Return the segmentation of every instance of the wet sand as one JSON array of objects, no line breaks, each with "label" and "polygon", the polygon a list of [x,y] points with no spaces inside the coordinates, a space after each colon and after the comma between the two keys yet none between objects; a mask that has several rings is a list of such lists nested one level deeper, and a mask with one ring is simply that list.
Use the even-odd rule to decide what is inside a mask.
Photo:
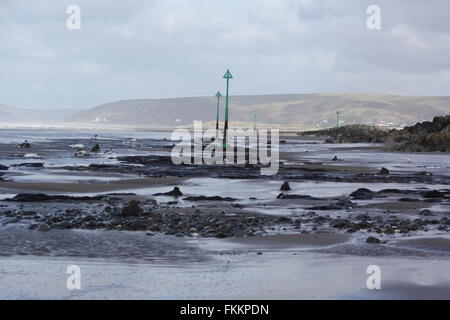
[{"label": "wet sand", "polygon": [[[377,258],[340,256],[325,254],[285,254],[273,252],[262,255],[253,254],[217,256],[215,260],[205,263],[191,263],[181,266],[161,264],[122,263],[106,260],[66,258],[33,258],[15,257],[0,259],[0,273],[3,279],[0,299],[195,299],[450,299],[450,261],[431,259]],[[81,290],[68,290],[66,286],[67,277],[66,268],[75,264],[81,268]],[[368,278],[367,269],[371,264],[381,267],[381,289],[368,290],[366,283]]]},{"label": "wet sand", "polygon": [[228,239],[226,241],[239,246],[250,247],[258,249],[274,249],[310,247],[323,246],[327,246],[345,242],[349,240],[350,236],[345,234],[331,233],[316,233],[314,234],[292,234],[268,235],[257,237],[240,237]]},{"label": "wet sand", "polygon": [[31,191],[38,192],[53,192],[76,193],[92,193],[116,191],[130,190],[158,186],[172,186],[179,183],[182,179],[171,177],[166,178],[147,178],[125,179],[117,181],[78,183],[67,183],[29,182],[18,182],[0,181],[0,189],[13,190],[19,192]]},{"label": "wet sand", "polygon": [[[450,198],[447,159],[437,154],[423,156],[382,153],[382,146],[306,144],[300,139],[289,137],[288,143],[282,145],[280,175],[273,177],[261,177],[255,168],[174,166],[168,157],[171,141],[147,138],[131,143],[128,138],[98,140],[65,138],[33,143],[31,151],[43,156],[44,168],[30,169],[14,165],[26,162],[15,144],[1,144],[0,163],[12,166],[3,172],[0,191],[8,196],[17,193],[87,194],[136,192],[136,196],[116,196],[99,201],[1,202],[0,231],[0,299],[22,298],[57,299],[203,299],[419,299],[450,299],[448,219]],[[117,155],[98,154],[87,158],[74,158],[69,145],[76,142],[90,146],[98,141],[104,150],[115,148]],[[68,291],[65,286],[67,264],[79,264],[83,269],[82,291]],[[366,268],[373,263],[382,268],[382,290],[368,290]],[[119,216],[131,199],[140,199],[144,214],[126,218]],[[281,185],[286,179],[293,189],[283,194],[309,196],[314,198],[278,199]],[[373,190],[373,198],[356,199],[350,194],[361,187]],[[183,197],[155,196],[151,194],[170,191],[176,184],[183,192]],[[185,196],[204,197],[234,197],[234,201],[211,200],[197,201],[184,200]],[[439,199],[424,199],[423,192],[436,189],[443,191]],[[40,223],[47,223],[52,229],[46,232],[37,231]],[[156,152],[164,151],[165,158],[144,158]],[[377,191],[387,188],[399,188],[398,192],[381,194]],[[381,166],[389,167],[391,174],[379,175]],[[366,243],[368,236],[379,238],[381,243]],[[419,215],[422,208],[430,208],[431,216]],[[414,198],[414,201],[399,201],[400,198]],[[417,174],[423,170],[434,174]],[[331,161],[335,154],[341,160]]]},{"label": "wet sand", "polygon": [[411,248],[416,248],[430,250],[441,251],[446,252],[450,252],[450,237],[446,237],[442,236],[438,237],[427,238],[405,239],[400,239],[395,241],[394,244],[400,246]]}]

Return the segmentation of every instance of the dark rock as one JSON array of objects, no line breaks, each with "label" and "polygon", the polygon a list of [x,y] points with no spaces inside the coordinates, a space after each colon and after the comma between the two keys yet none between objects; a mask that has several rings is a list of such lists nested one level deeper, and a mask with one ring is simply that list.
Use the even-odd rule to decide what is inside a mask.
[{"label": "dark rock", "polygon": [[37,228],[38,231],[43,231],[41,232],[49,231],[51,230],[51,226],[45,223],[42,223],[38,225]]},{"label": "dark rock", "polygon": [[390,173],[390,172],[387,168],[383,167],[382,167],[380,171],[380,174],[383,175],[389,175]]},{"label": "dark rock", "polygon": [[290,191],[291,189],[289,184],[286,180],[282,185],[280,189],[282,191]]},{"label": "dark rock", "polygon": [[92,197],[84,196],[79,197],[73,196],[58,195],[36,194],[18,194],[12,198],[6,199],[3,201],[18,202],[37,202],[60,201],[97,201],[101,200],[105,198],[105,196],[96,196]]},{"label": "dark rock", "polygon": [[4,165],[0,165],[0,170],[8,170],[9,168],[9,167]]},{"label": "dark rock", "polygon": [[363,221],[360,222],[355,225],[360,229],[368,229],[372,227],[372,226],[369,222]]},{"label": "dark rock", "polygon": [[415,202],[420,201],[420,200],[413,198],[409,198],[405,197],[403,198],[399,198],[398,201],[403,202]]},{"label": "dark rock", "polygon": [[219,232],[214,236],[217,238],[226,238],[230,236],[228,235],[223,232]]},{"label": "dark rock", "polygon": [[344,200],[339,200],[336,204],[337,206],[345,208],[351,208],[355,207],[355,205],[351,200],[347,199],[342,199]]},{"label": "dark rock", "polygon": [[371,236],[367,238],[366,241],[367,243],[376,244],[380,243],[381,241],[377,238]]},{"label": "dark rock", "polygon": [[423,196],[425,198],[443,198],[444,196],[445,195],[441,192],[437,190],[434,190],[426,192]]},{"label": "dark rock", "polygon": [[23,216],[35,216],[37,213],[33,211],[23,211],[19,213]]},{"label": "dark rock", "polygon": [[64,221],[60,222],[53,224],[53,227],[59,229],[71,229],[73,227],[72,223],[71,223],[68,221]]},{"label": "dark rock", "polygon": [[339,160],[337,156],[333,156],[335,157],[331,160],[334,161],[339,161]]},{"label": "dark rock", "polygon": [[19,144],[19,147],[22,148],[31,148],[31,144],[29,143],[25,140],[26,141],[21,144]]},{"label": "dark rock", "polygon": [[368,189],[364,188],[361,188],[351,193],[350,195],[353,199],[362,200],[368,200],[373,199],[374,196],[374,192]]},{"label": "dark rock", "polygon": [[155,196],[169,196],[178,197],[183,196],[183,194],[180,189],[179,187],[174,187],[173,190],[165,193],[157,193],[152,195]]},{"label": "dark rock", "polygon": [[44,165],[44,163],[22,163],[20,164],[15,164],[11,166],[14,167],[21,167],[38,168],[42,168]]},{"label": "dark rock", "polygon": [[421,216],[433,216],[434,214],[428,209],[423,209],[425,210],[421,210],[419,214]]},{"label": "dark rock", "polygon": [[379,193],[403,193],[404,191],[397,189],[384,189],[378,192]]},{"label": "dark rock", "polygon": [[330,205],[315,206],[307,208],[307,210],[319,210],[323,211],[328,210],[341,210],[344,208],[335,204],[328,204]]},{"label": "dark rock", "polygon": [[100,152],[100,148],[99,144],[97,144],[91,148],[91,152],[96,152],[96,153]]},{"label": "dark rock", "polygon": [[292,219],[291,218],[282,216],[282,217],[277,218],[275,221],[275,222],[280,223],[291,223],[292,221]]},{"label": "dark rock", "polygon": [[190,201],[223,201],[232,202],[237,200],[237,199],[229,197],[211,196],[212,197],[204,196],[191,196],[193,197],[189,197],[183,198],[183,200]]},{"label": "dark rock", "polygon": [[330,226],[340,229],[347,228],[351,227],[352,224],[348,220],[344,219],[334,219],[330,222]]},{"label": "dark rock", "polygon": [[325,222],[329,220],[329,217],[327,216],[316,216],[318,217],[314,217],[312,220],[312,221],[320,223]]},{"label": "dark rock", "polygon": [[121,212],[121,216],[125,217],[129,217],[138,216],[142,215],[143,211],[139,204],[139,202],[135,200],[131,200],[128,205],[123,208]]},{"label": "dark rock", "polygon": [[79,150],[75,152],[74,156],[79,157],[86,157],[90,156],[89,153],[85,152],[87,151],[81,150]]},{"label": "dark rock", "polygon": [[320,199],[307,195],[298,195],[296,194],[286,195],[282,193],[280,193],[277,197],[277,199],[296,199],[313,200],[320,200]]}]

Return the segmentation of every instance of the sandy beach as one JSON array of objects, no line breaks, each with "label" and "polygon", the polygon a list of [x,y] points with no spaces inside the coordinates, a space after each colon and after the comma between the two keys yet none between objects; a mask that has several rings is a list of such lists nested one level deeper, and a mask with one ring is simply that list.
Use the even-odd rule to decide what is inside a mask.
[{"label": "sandy beach", "polygon": [[160,186],[171,186],[180,182],[181,180],[174,177],[170,178],[150,178],[128,179],[124,179],[116,181],[99,182],[75,183],[25,182],[8,182],[0,181],[0,188],[7,189],[12,191],[16,190],[20,190],[20,192],[41,192],[64,193],[98,193],[118,191],[140,189],[147,187]]},{"label": "sandy beach", "polygon": [[[94,259],[9,257],[0,259],[0,273],[3,279],[0,299],[208,299],[396,299],[449,299],[450,279],[448,275],[450,264],[449,260],[432,259],[413,259],[390,257],[370,257],[340,256],[325,254],[269,252],[262,255],[250,254],[231,255],[216,257],[213,262],[177,265],[172,263],[160,264],[128,263]],[[68,290],[66,286],[66,268],[74,264],[80,266],[82,274],[81,290]],[[380,290],[369,290],[366,285],[368,275],[366,271],[369,265],[379,265],[382,271],[382,285]]]},{"label": "sandy beach", "polygon": [[[450,241],[448,230],[450,211],[450,184],[447,159],[440,154],[414,154],[387,152],[378,144],[331,144],[289,135],[280,147],[280,168],[276,176],[262,177],[258,168],[240,166],[174,165],[170,159],[171,142],[165,138],[166,133],[147,133],[131,139],[123,132],[94,139],[83,136],[67,137],[67,133],[55,131],[50,140],[43,138],[32,143],[31,151],[39,155],[39,159],[23,159],[13,135],[8,143],[1,144],[0,163],[5,166],[0,178],[0,271],[1,299],[335,299],[450,299]],[[66,288],[67,266],[75,264],[82,269],[82,290],[70,290]],[[74,157],[72,145],[81,144],[89,146],[98,143],[103,150],[114,150],[114,154],[99,152],[83,158]],[[372,265],[381,268],[381,289],[369,290],[367,268]],[[379,174],[381,166],[389,168],[390,174]],[[279,190],[286,181],[291,190]]]}]

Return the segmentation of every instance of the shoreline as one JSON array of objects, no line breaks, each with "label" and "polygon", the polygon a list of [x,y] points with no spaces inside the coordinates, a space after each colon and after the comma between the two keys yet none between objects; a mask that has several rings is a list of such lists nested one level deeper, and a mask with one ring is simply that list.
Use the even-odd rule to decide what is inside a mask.
[{"label": "shoreline", "polygon": [[[181,266],[171,265],[168,269],[166,265],[123,263],[94,259],[14,257],[0,259],[0,268],[9,277],[0,294],[0,299],[61,299],[66,300],[89,299],[188,299],[192,300],[207,299],[257,299],[306,299],[310,300],[323,299],[441,299],[445,300],[450,298],[450,279],[448,275],[450,260],[424,259],[412,259],[392,257],[382,258],[351,257],[320,254],[267,253],[263,255],[229,256],[216,256],[214,261],[200,264],[196,263]],[[65,271],[69,265],[78,265],[81,271],[81,290],[67,290],[66,285],[67,275]],[[369,290],[366,286],[368,275],[366,271],[369,265],[378,265],[382,271],[381,290]]]}]

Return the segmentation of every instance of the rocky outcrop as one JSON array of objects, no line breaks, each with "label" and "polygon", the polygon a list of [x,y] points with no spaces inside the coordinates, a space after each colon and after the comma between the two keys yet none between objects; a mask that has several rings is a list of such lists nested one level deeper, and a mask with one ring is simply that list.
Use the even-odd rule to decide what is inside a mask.
[{"label": "rocky outcrop", "polygon": [[18,202],[43,202],[58,201],[56,202],[63,201],[97,201],[101,200],[105,198],[105,196],[96,196],[92,197],[86,196],[82,196],[78,197],[74,196],[58,195],[36,194],[28,194],[18,194],[12,198],[6,199],[3,201]]},{"label": "rocky outcrop", "polygon": [[183,198],[183,200],[188,201],[219,201],[232,202],[237,200],[237,199],[229,197],[213,196],[191,196],[193,197],[189,197]]},{"label": "rocky outcrop", "polygon": [[436,117],[431,121],[422,122],[410,127],[407,127],[401,130],[392,130],[387,141],[391,141],[398,144],[392,149],[396,151],[417,152],[428,152],[432,151],[443,152],[450,152],[450,116],[443,116],[439,117]]},{"label": "rocky outcrop", "polygon": [[302,132],[298,135],[305,136],[320,136],[326,138],[325,143],[390,143],[395,144],[389,149],[393,151],[418,152],[429,152],[433,151],[442,152],[450,152],[450,115],[436,117],[431,121],[422,122],[400,130],[395,129],[389,130],[367,125],[350,125],[337,128],[331,128],[323,130]]},{"label": "rocky outcrop", "polygon": [[[298,135],[305,136],[321,136],[326,137],[326,142],[329,143],[381,143],[385,141],[389,133],[389,130],[373,126],[365,125],[350,125],[337,128],[331,128],[323,130],[302,132]],[[336,161],[338,160],[336,157]]]}]

